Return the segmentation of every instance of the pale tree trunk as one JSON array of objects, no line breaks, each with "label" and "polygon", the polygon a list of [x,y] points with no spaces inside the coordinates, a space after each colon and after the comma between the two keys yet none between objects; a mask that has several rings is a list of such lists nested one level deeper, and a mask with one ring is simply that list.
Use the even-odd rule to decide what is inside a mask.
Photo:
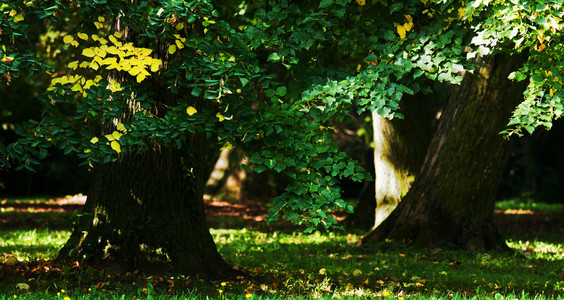
[{"label": "pale tree trunk", "polygon": [[420,94],[413,96],[406,96],[402,99],[400,112],[404,115],[404,119],[395,118],[391,120],[381,117],[375,111],[372,115],[374,149],[373,158],[375,173],[375,179],[370,188],[370,193],[364,193],[355,209],[355,213],[346,219],[346,224],[364,229],[376,228],[395,208],[409,189],[415,177],[421,166],[432,135],[432,125],[427,96]]},{"label": "pale tree trunk", "polygon": [[431,123],[424,96],[406,96],[402,101],[402,112],[405,118],[389,120],[373,113],[374,144],[375,186],[375,199],[376,203],[374,224],[372,228],[375,228],[388,217],[408,191],[414,179],[422,164],[426,150],[431,138]]},{"label": "pale tree trunk", "polygon": [[456,245],[463,248],[481,251],[492,249],[508,249],[493,223],[494,197],[508,152],[509,142],[499,134],[506,126],[512,111],[522,98],[525,84],[508,81],[507,76],[521,65],[522,57],[495,56],[484,60],[486,66],[476,70],[476,75],[466,74],[461,86],[454,87],[440,120],[439,126],[429,146],[424,163],[410,190],[390,216],[374,230],[365,236],[362,242],[379,241],[387,238],[402,241],[417,247],[440,247],[446,244]]},{"label": "pale tree trunk", "polygon": [[[70,238],[60,252],[56,260],[86,260],[95,264],[114,267],[119,271],[140,270],[149,273],[177,273],[200,276],[206,278],[224,278],[237,274],[219,255],[207,225],[203,200],[203,190],[206,177],[207,142],[204,134],[193,134],[181,147],[160,145],[154,142],[146,149],[131,149],[126,153],[120,153],[115,163],[94,165],[93,176],[85,206]],[[179,96],[170,94],[160,80],[165,80],[156,74],[150,78],[155,104],[150,110],[157,117],[163,116],[168,105],[174,105]],[[139,108],[134,99],[112,99],[127,103],[128,107],[120,120],[113,120],[113,124],[103,124],[102,134],[108,134],[115,130],[115,124],[129,122]],[[136,36],[121,27],[119,17],[114,21],[114,29],[122,33],[125,40],[137,43]],[[167,45],[160,45],[157,55],[166,59]],[[114,74],[112,78],[119,82],[129,78]],[[203,109],[193,101],[199,110]]]},{"label": "pale tree trunk", "polygon": [[248,160],[244,155],[241,149],[232,149],[222,150],[205,185],[205,193],[214,196],[222,197],[223,199],[241,201],[249,200],[266,202],[271,200],[279,194],[288,183],[288,179],[283,175],[272,170],[266,170],[260,174],[255,172],[247,172],[241,168],[241,164],[248,164]]}]

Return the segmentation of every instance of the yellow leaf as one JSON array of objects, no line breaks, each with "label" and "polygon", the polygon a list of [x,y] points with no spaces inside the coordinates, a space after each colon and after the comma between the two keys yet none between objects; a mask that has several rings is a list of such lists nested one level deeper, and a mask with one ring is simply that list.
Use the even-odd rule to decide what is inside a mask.
[{"label": "yellow leaf", "polygon": [[14,22],[16,22],[16,23],[24,20],[24,16],[21,14],[19,14],[14,17]]},{"label": "yellow leaf", "polygon": [[92,144],[96,144],[99,140],[97,137],[93,137],[90,141]]},{"label": "yellow leaf", "polygon": [[113,54],[117,54],[119,53],[118,49],[115,46],[111,46],[106,49],[107,53]]},{"label": "yellow leaf", "polygon": [[84,33],[78,33],[78,35],[77,33],[78,37],[84,40],[88,40],[88,35]]},{"label": "yellow leaf", "polygon": [[89,67],[90,63],[91,62],[84,61],[80,63],[79,67],[81,68],[85,68]]},{"label": "yellow leaf", "polygon": [[141,49],[137,49],[139,50],[141,55],[144,56],[148,56],[152,53],[152,49],[146,48],[139,48]]},{"label": "yellow leaf", "polygon": [[356,0],[356,1],[359,5],[364,6],[366,3],[366,1],[364,0]]},{"label": "yellow leaf", "polygon": [[29,290],[30,286],[28,284],[24,283],[18,283],[17,285],[16,283],[16,288],[22,290]]},{"label": "yellow leaf", "polygon": [[102,64],[109,65],[115,64],[117,61],[118,60],[114,57],[107,57],[109,58],[105,58],[102,62]]},{"label": "yellow leaf", "polygon": [[119,123],[116,127],[118,131],[125,132],[127,131],[125,127],[122,123]]},{"label": "yellow leaf", "polygon": [[168,48],[168,53],[171,54],[175,53],[176,51],[176,46],[174,45],[170,45]]},{"label": "yellow leaf", "polygon": [[72,41],[71,44],[72,46],[77,47],[79,46],[79,43],[76,41]]},{"label": "yellow leaf", "polygon": [[93,60],[93,61],[90,62],[89,67],[90,68],[92,68],[94,70],[98,70],[99,68],[99,66],[97,62]]},{"label": "yellow leaf", "polygon": [[17,12],[16,10],[12,10],[9,12],[9,16],[13,17],[14,16],[18,13]]},{"label": "yellow leaf", "polygon": [[234,148],[234,146],[228,142],[219,149],[221,150],[226,150]]},{"label": "yellow leaf", "polygon": [[74,41],[74,38],[72,36],[68,35],[63,38],[63,42],[66,44],[68,44]]},{"label": "yellow leaf", "polygon": [[121,33],[116,31],[113,35],[117,38],[121,38],[122,36],[122,34]]},{"label": "yellow leaf", "polygon": [[146,75],[142,73],[141,73],[137,75],[136,78],[136,79],[138,83],[142,81],[146,78]]},{"label": "yellow leaf", "polygon": [[91,36],[92,40],[97,41],[99,37],[98,35],[94,34],[92,35]]},{"label": "yellow leaf", "polygon": [[105,22],[105,18],[103,16],[99,16],[98,19],[99,22]]},{"label": "yellow leaf", "polygon": [[197,112],[196,108],[195,108],[191,106],[187,107],[186,111],[189,116],[191,116],[195,114],[196,112],[197,114]]},{"label": "yellow leaf", "polygon": [[78,67],[78,63],[80,62],[76,61],[72,61],[74,62],[70,62],[67,66],[69,68],[74,70]]},{"label": "yellow leaf", "polygon": [[121,148],[119,142],[115,141],[112,141],[110,145],[111,148],[118,153],[122,152],[121,151]]},{"label": "yellow leaf", "polygon": [[184,44],[179,40],[177,40],[175,41],[178,48],[180,49],[184,48]]},{"label": "yellow leaf", "polygon": [[134,76],[138,75],[141,71],[141,69],[137,66],[135,66],[130,69],[129,69],[128,73],[133,76]]},{"label": "yellow leaf", "polygon": [[397,29],[398,34],[402,39],[406,37],[406,29],[403,25],[399,25],[398,24]]},{"label": "yellow leaf", "polygon": [[114,141],[115,139],[113,135],[111,134],[107,134],[109,135],[104,135],[105,138],[109,141]]},{"label": "yellow leaf", "polygon": [[94,57],[96,55],[95,51],[91,48],[85,48],[87,49],[83,49],[82,54],[83,55],[87,57]]},{"label": "yellow leaf", "polygon": [[103,45],[108,43],[108,42],[105,38],[101,37],[100,37],[98,41],[99,43]]},{"label": "yellow leaf", "polygon": [[102,24],[98,22],[94,22],[94,26],[95,25],[97,29],[100,29],[104,27],[103,24]]},{"label": "yellow leaf", "polygon": [[184,27],[184,23],[178,23],[175,27],[176,30],[182,30]]},{"label": "yellow leaf", "polygon": [[105,49],[109,48],[105,45],[102,45],[102,47],[98,48],[99,47],[95,48],[95,51],[96,55],[102,58],[104,58],[105,57],[107,53]]},{"label": "yellow leaf", "polygon": [[117,42],[117,40],[115,36],[111,35],[108,37],[110,41],[114,44],[118,43]]},{"label": "yellow leaf", "polygon": [[152,71],[150,72],[157,72],[159,69],[162,63],[160,60],[156,59],[154,59],[151,64],[150,70]]},{"label": "yellow leaf", "polygon": [[111,85],[110,89],[112,92],[121,91],[122,89],[119,83],[115,83]]},{"label": "yellow leaf", "polygon": [[93,85],[95,85],[94,81],[90,80],[87,80],[85,84],[84,83],[84,88],[85,90],[90,88]]},{"label": "yellow leaf", "polygon": [[223,122],[225,119],[225,117],[223,115],[218,112],[216,115],[216,116],[219,120],[219,122]]},{"label": "yellow leaf", "polygon": [[117,131],[113,131],[112,133],[112,137],[113,136],[115,140],[119,140],[120,138],[123,134]]},{"label": "yellow leaf", "polygon": [[105,68],[108,69],[117,69],[119,72],[121,69],[120,65],[115,62],[113,63],[112,63]]}]

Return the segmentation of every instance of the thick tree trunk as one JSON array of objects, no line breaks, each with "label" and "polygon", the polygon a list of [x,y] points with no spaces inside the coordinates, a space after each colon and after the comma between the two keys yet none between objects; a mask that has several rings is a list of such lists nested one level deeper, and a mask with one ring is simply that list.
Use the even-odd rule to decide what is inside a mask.
[{"label": "thick tree trunk", "polygon": [[85,259],[96,264],[115,267],[119,270],[139,270],[150,273],[177,273],[197,275],[207,278],[227,277],[234,274],[231,267],[225,263],[218,253],[207,226],[203,203],[202,185],[197,183],[196,174],[188,172],[189,163],[195,159],[175,148],[158,148],[138,154],[126,154],[121,156],[116,163],[100,165],[96,165],[91,186],[83,213],[71,237],[59,254],[58,260],[75,259]]},{"label": "thick tree trunk", "polygon": [[522,96],[525,84],[508,81],[507,76],[520,65],[522,58],[516,57],[497,56],[485,60],[486,66],[478,69],[475,76],[466,75],[461,86],[454,87],[447,105],[443,111],[439,126],[430,144],[422,168],[408,193],[398,207],[382,224],[363,239],[363,243],[381,240],[385,238],[399,240],[418,247],[437,247],[448,244],[479,251],[491,249],[506,249],[506,245],[493,224],[494,196],[507,155],[509,143],[499,134],[505,127],[511,113]]},{"label": "thick tree trunk", "polygon": [[[110,266],[120,270],[139,270],[149,273],[179,273],[210,278],[230,277],[236,273],[219,255],[206,223],[203,199],[203,188],[208,175],[206,162],[210,155],[204,133],[194,135],[180,147],[172,146],[168,147],[155,143],[147,149],[131,149],[118,155],[117,163],[95,164],[86,204],[70,238],[59,254],[57,260],[87,260],[99,265]],[[154,105],[150,110],[159,118],[165,114],[167,105],[177,103],[179,96],[166,92],[170,89],[162,83],[167,81],[156,74],[150,79]],[[115,130],[115,124],[128,122],[140,108],[134,99],[116,99],[111,99],[129,104],[121,119],[103,124],[102,134],[108,134]],[[136,33],[123,27],[118,16],[114,21],[113,28],[121,33],[124,40],[139,44]],[[167,45],[157,45],[156,56],[167,58]],[[128,80],[127,75],[115,73],[111,77],[119,82]],[[180,101],[192,101],[200,111],[206,103],[184,98]]]}]

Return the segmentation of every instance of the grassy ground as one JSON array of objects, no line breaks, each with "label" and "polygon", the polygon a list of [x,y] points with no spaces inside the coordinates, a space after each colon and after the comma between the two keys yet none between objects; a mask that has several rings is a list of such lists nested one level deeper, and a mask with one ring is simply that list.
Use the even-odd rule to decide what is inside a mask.
[{"label": "grassy ground", "polygon": [[141,274],[114,274],[102,269],[84,265],[53,265],[47,260],[53,257],[69,235],[73,216],[77,211],[75,206],[42,206],[32,201],[5,201],[0,208],[0,220],[4,225],[0,230],[0,299],[182,299],[186,298],[207,299],[237,299],[382,298],[403,300],[412,299],[534,299],[560,298],[564,292],[564,241],[561,206],[524,205],[509,202],[499,203],[496,209],[496,220],[514,253],[475,253],[449,249],[414,250],[397,243],[388,242],[367,246],[356,247],[361,234],[343,232],[303,234],[285,227],[268,228],[260,221],[264,210],[255,206],[208,203],[211,231],[219,250],[228,262],[250,275],[227,282],[204,282],[196,278],[178,277],[148,277]]}]

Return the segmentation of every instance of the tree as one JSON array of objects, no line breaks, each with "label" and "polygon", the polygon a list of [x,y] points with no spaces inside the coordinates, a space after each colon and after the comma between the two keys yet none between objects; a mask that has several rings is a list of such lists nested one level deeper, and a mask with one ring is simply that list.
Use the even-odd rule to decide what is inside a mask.
[{"label": "tree", "polygon": [[492,249],[502,249],[505,244],[493,223],[494,198],[509,148],[509,142],[499,134],[505,127],[511,112],[518,103],[525,88],[524,84],[516,85],[506,79],[509,74],[521,65],[521,60],[516,57],[497,56],[488,60],[485,67],[478,70],[476,78],[468,73],[460,87],[455,87],[445,108],[438,128],[429,147],[423,166],[412,187],[398,207],[382,225],[366,236],[363,241],[378,240],[389,238],[401,240],[423,247],[439,247],[447,243],[457,244],[465,248],[481,251]]},{"label": "tree", "polygon": [[[289,90],[260,66],[264,63],[251,49],[261,46],[252,33],[233,30],[206,1],[200,3],[137,1],[134,6],[127,2],[82,1],[46,8],[47,2],[4,4],[2,30],[15,38],[3,41],[2,77],[7,80],[23,79],[20,75],[39,76],[52,74],[51,85],[42,98],[43,112],[41,120],[31,120],[20,127],[18,141],[7,146],[1,145],[2,164],[21,163],[19,168],[30,168],[48,155],[47,148],[56,147],[68,154],[75,154],[93,169],[93,177],[86,205],[69,241],[59,254],[59,259],[85,259],[98,264],[109,264],[123,270],[140,269],[152,272],[178,272],[211,278],[231,275],[235,273],[219,256],[206,226],[202,200],[207,145],[211,143],[224,150],[239,145],[248,151],[254,171],[260,172],[268,168],[287,172],[295,181],[287,196],[304,195],[314,200],[313,209],[301,216],[294,213],[286,216],[297,222],[329,226],[336,221],[325,215],[325,211],[338,206],[345,208],[344,200],[338,200],[338,190],[328,174],[344,172],[360,180],[359,168],[331,143],[331,133],[321,126],[324,117],[319,109],[305,110],[302,102],[283,101]],[[25,19],[35,14],[44,19],[60,23],[71,17],[76,27],[70,26],[58,34],[72,58],[62,71],[51,67],[27,46]],[[266,95],[265,101],[258,102],[257,91]],[[329,158],[335,165],[323,166]]]}]

